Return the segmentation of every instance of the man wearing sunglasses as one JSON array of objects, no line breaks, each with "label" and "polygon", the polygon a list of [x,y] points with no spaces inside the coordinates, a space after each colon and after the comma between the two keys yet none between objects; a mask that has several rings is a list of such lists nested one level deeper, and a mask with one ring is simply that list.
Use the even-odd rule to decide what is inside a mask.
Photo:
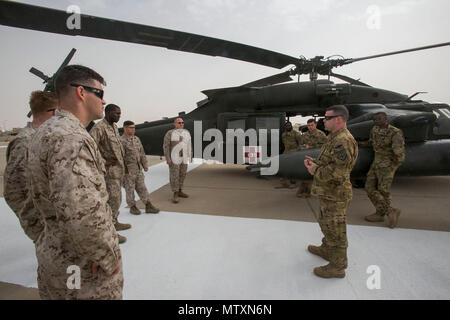
[{"label": "man wearing sunglasses", "polygon": [[31,141],[28,157],[28,166],[31,184],[31,195],[44,227],[36,242],[36,251],[38,263],[38,287],[41,299],[121,299],[123,286],[122,260],[117,233],[113,225],[104,176],[106,171],[102,157],[96,143],[85,128],[90,122],[101,118],[105,101],[97,94],[103,91],[104,79],[94,70],[78,65],[69,65],[59,71],[55,81],[55,89],[59,99],[59,106],[56,115],[41,125]]},{"label": "man wearing sunglasses", "polygon": [[29,102],[33,119],[26,127],[21,130],[14,140],[8,144],[7,153],[7,163],[4,174],[4,196],[5,200],[17,216],[26,235],[35,243],[44,226],[40,220],[32,201],[28,184],[27,155],[30,141],[36,132],[38,127],[53,116],[58,105],[58,100],[56,94],[52,92],[35,91],[31,94]]},{"label": "man wearing sunglasses", "polygon": [[[120,120],[121,112],[120,107],[114,104],[108,104],[105,108],[105,116],[103,120],[95,124],[89,132],[96,142],[105,161],[106,171],[105,179],[109,197],[108,202],[111,208],[113,215],[113,221],[117,231],[125,230],[131,228],[131,224],[125,224],[118,221],[119,212],[122,199],[122,181],[125,174],[129,173],[124,161],[124,151],[116,123]],[[126,242],[126,237],[119,235],[119,243]]]},{"label": "man wearing sunglasses", "polygon": [[306,155],[304,163],[309,172],[313,176],[312,195],[318,196],[320,205],[320,212],[318,221],[324,237],[320,246],[309,245],[307,250],[329,261],[327,265],[315,268],[314,272],[317,276],[325,278],[344,278],[347,265],[347,249],[348,245],[346,233],[346,212],[352,196],[352,186],[350,180],[350,174],[356,162],[358,154],[358,145],[346,126],[349,115],[346,107],[342,105],[336,105],[328,108],[325,114],[324,121],[325,127],[329,134],[327,142],[321,147],[320,154],[316,160]]},{"label": "man wearing sunglasses", "polygon": [[383,222],[386,215],[389,219],[388,224],[390,228],[396,228],[401,210],[391,207],[391,196],[390,189],[396,171],[403,162],[405,158],[404,136],[401,130],[393,126],[388,123],[386,113],[379,112],[373,115],[373,119],[374,125],[370,133],[370,140],[358,143],[361,146],[369,146],[373,147],[375,155],[367,176],[365,187],[367,193],[370,200],[376,209],[376,212],[365,217],[365,220],[372,222]]},{"label": "man wearing sunglasses", "polygon": [[184,128],[184,120],[181,118],[176,118],[174,122],[174,129],[168,131],[164,137],[163,148],[166,161],[169,166],[170,176],[170,183],[173,194],[172,203],[179,203],[179,197],[184,198],[188,198],[188,195],[182,191],[187,170],[188,163],[192,161],[192,150],[191,137],[189,131]]}]

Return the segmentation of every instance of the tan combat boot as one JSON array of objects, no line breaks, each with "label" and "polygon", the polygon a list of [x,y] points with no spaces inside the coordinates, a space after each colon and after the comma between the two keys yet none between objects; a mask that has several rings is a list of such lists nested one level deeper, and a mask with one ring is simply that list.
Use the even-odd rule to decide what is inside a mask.
[{"label": "tan combat boot", "polygon": [[131,225],[129,224],[124,224],[117,221],[114,225],[116,230],[117,231],[126,230],[131,228]]},{"label": "tan combat boot", "polygon": [[126,242],[127,238],[126,237],[119,234],[118,233],[119,244]]},{"label": "tan combat boot", "polygon": [[389,215],[389,226],[390,228],[394,228],[396,227],[398,223],[398,219],[401,212],[400,209],[394,208],[392,208],[391,213]]},{"label": "tan combat boot", "polygon": [[327,249],[325,247],[321,246],[308,245],[308,251],[312,253],[313,254],[317,255],[328,261],[330,260]]},{"label": "tan combat boot", "polygon": [[155,213],[153,214],[159,213],[160,210],[158,208],[154,207],[150,201],[149,199],[146,204],[145,212],[148,213]]},{"label": "tan combat boot", "polygon": [[343,268],[339,268],[330,263],[324,266],[314,268],[314,274],[315,274],[320,277],[325,278],[344,278],[345,276],[345,269]]},{"label": "tan combat boot", "polygon": [[365,220],[371,222],[383,222],[384,220],[384,216],[376,212],[375,213],[367,216],[365,216]]},{"label": "tan combat boot", "polygon": [[178,193],[178,196],[184,198],[188,198],[189,196],[183,192],[182,192],[181,188]]},{"label": "tan combat boot", "polygon": [[131,207],[130,208],[130,213],[136,215],[140,215],[141,213],[141,212],[135,205]]},{"label": "tan combat boot", "polygon": [[179,202],[178,193],[179,192],[174,192],[173,195],[172,201],[173,203],[177,203]]}]

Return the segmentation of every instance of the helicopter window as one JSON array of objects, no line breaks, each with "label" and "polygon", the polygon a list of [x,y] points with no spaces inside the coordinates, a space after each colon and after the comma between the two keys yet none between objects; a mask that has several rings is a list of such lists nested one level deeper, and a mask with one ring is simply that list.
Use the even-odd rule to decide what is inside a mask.
[{"label": "helicopter window", "polygon": [[448,109],[444,108],[440,109],[438,109],[439,113],[439,115],[437,115],[439,119],[440,114],[441,115],[442,115],[448,118],[450,118],[450,111]]},{"label": "helicopter window", "polygon": [[280,119],[277,117],[258,117],[260,118],[256,118],[256,130],[263,129],[269,129],[267,130],[274,129],[279,129],[280,123]]},{"label": "helicopter window", "polygon": [[241,129],[245,131],[245,119],[237,119],[239,120],[234,120],[228,121],[227,128],[230,129]]}]

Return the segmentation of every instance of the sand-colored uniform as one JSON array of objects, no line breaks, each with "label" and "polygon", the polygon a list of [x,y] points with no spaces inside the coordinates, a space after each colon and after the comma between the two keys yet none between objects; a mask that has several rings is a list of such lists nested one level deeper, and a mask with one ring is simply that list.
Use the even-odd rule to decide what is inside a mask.
[{"label": "sand-colored uniform", "polygon": [[[302,135],[298,132],[294,130],[290,130],[292,131],[286,131],[282,133],[282,142],[284,146],[284,149],[283,154],[294,152],[300,150],[300,146],[303,144]],[[285,178],[280,178],[280,184],[285,187],[289,187],[289,182],[294,183],[295,183],[295,180],[288,181],[290,180]]]},{"label": "sand-colored uniform", "polygon": [[31,139],[36,132],[36,130],[30,121],[26,127],[21,130],[14,140],[8,144],[7,153],[7,163],[4,174],[4,199],[14,212],[18,218],[21,226],[28,237],[35,243],[40,234],[43,230],[44,226],[34,206],[30,192],[27,165],[28,150]]},{"label": "sand-colored uniform", "polygon": [[317,165],[317,169],[315,170],[312,188],[312,195],[318,196],[320,204],[320,213],[318,221],[324,236],[322,240],[322,245],[328,252],[330,259],[330,263],[340,269],[347,267],[347,256],[346,252],[348,245],[346,231],[346,211],[352,197],[352,186],[350,180],[350,174],[356,162],[358,154],[358,147],[356,142],[352,135],[345,127],[334,133],[330,133],[327,141],[322,147],[318,158],[314,161]]},{"label": "sand-colored uniform", "polygon": [[183,189],[183,186],[186,175],[188,164],[192,157],[192,147],[190,133],[185,129],[172,129],[167,132],[164,138],[163,147],[165,158],[171,161],[169,165],[171,190],[177,192]]},{"label": "sand-colored uniform", "polygon": [[124,161],[127,168],[128,168],[129,174],[124,176],[124,185],[126,192],[126,201],[129,207],[136,206],[135,196],[134,192],[136,191],[145,205],[149,198],[149,194],[145,184],[145,179],[142,170],[147,169],[148,167],[148,163],[146,155],[140,139],[136,136],[128,137],[125,134],[121,136],[121,140],[124,150]]},{"label": "sand-colored uniform", "polygon": [[117,126],[114,122],[111,126],[105,118],[94,125],[94,127],[89,132],[97,144],[102,156],[106,163],[107,160],[116,160],[115,165],[106,165],[106,175],[105,177],[109,198],[108,202],[111,208],[113,216],[113,222],[116,223],[119,215],[119,210],[122,200],[122,193],[121,189],[122,185],[123,177],[128,171],[124,163],[124,152]]},{"label": "sand-colored uniform", "polygon": [[379,126],[375,126],[371,129],[370,138],[367,142],[360,142],[360,146],[372,146],[375,154],[374,159],[368,173],[365,188],[369,198],[376,209],[376,213],[382,216],[390,214],[392,210],[391,203],[392,198],[390,191],[391,186],[396,171],[404,161],[405,157],[405,150],[403,134],[401,130],[389,124],[386,129]]},{"label": "sand-colored uniform", "polygon": [[[101,155],[95,142],[77,118],[70,112],[63,110],[57,110],[56,115],[42,124],[32,140],[29,150],[28,168],[31,182],[31,192],[34,204],[44,223],[44,231],[36,241],[36,250],[39,267],[38,282],[41,298],[48,299],[122,299],[123,280],[121,252],[118,243],[118,237],[112,221],[110,208],[107,202],[108,198],[104,176],[105,169]],[[75,272],[70,269],[72,265],[80,268],[80,288],[68,287],[68,282],[76,286],[76,281],[67,281]],[[100,266],[94,275],[92,268],[94,262]],[[120,268],[119,272],[112,276],[118,265]]]},{"label": "sand-colored uniform", "polygon": [[[308,131],[302,134],[303,143],[308,146],[308,149],[319,148],[327,141],[327,137],[324,132],[318,129],[312,131]],[[297,192],[297,196],[303,196],[310,197],[312,184],[312,180],[308,180],[306,181],[302,181]]]}]

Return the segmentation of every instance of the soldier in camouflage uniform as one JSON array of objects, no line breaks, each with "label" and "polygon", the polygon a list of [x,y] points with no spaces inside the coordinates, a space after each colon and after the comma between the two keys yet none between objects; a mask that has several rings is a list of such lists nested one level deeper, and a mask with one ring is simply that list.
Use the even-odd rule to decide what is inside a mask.
[{"label": "soldier in camouflage uniform", "polygon": [[[317,125],[315,119],[309,119],[307,122],[308,131],[302,135],[304,145],[302,145],[301,149],[308,149],[319,148],[327,141],[327,137],[323,131],[317,129]],[[297,192],[297,197],[302,198],[309,198],[311,195],[311,191],[312,181],[308,180],[309,181],[302,181],[300,186]]]},{"label": "soldier in camouflage uniform", "polygon": [[318,276],[325,278],[335,277],[340,278],[345,277],[345,270],[347,266],[347,249],[348,245],[346,233],[346,212],[352,196],[352,186],[350,180],[350,174],[356,162],[358,154],[358,147],[355,140],[346,127],[346,122],[348,118],[348,112],[345,106],[338,105],[327,108],[324,120],[325,127],[329,132],[327,143],[322,146],[319,156],[315,160],[307,155],[304,162],[309,172],[314,176],[312,188],[312,195],[318,196],[320,205],[320,213],[318,221],[324,236],[321,246],[308,245],[308,250],[312,253],[320,256],[329,261],[328,265],[315,268],[314,273]]},{"label": "soldier in camouflage uniform", "polygon": [[188,198],[188,195],[182,191],[184,182],[186,175],[188,163],[192,161],[192,148],[190,132],[184,129],[184,120],[181,118],[176,118],[174,122],[175,129],[169,130],[164,137],[163,148],[166,161],[169,166],[170,176],[170,183],[173,194],[172,203],[179,203],[179,197],[184,198]]},{"label": "soldier in camouflage uniform", "polygon": [[367,176],[365,187],[369,198],[376,209],[375,213],[365,217],[366,220],[372,222],[379,222],[384,221],[385,216],[389,216],[389,228],[396,228],[401,210],[391,207],[391,196],[390,189],[396,171],[403,162],[405,158],[404,136],[401,130],[393,126],[388,124],[386,115],[383,111],[373,115],[374,126],[371,131],[369,140],[364,142],[359,142],[359,146],[372,146],[375,154],[374,158]]},{"label": "soldier in camouflage uniform", "polygon": [[[284,148],[283,154],[298,151],[303,143],[302,136],[301,134],[293,129],[291,122],[285,122],[285,132],[282,133],[282,141]],[[280,186],[275,186],[276,189],[287,188],[291,188],[290,184],[295,184],[295,180],[291,180],[284,178],[280,178]]]},{"label": "soldier in camouflage uniform", "polygon": [[[131,228],[131,224],[126,224],[118,222],[119,211],[122,199],[122,191],[121,189],[124,175],[129,173],[124,162],[124,152],[120,137],[116,123],[119,121],[121,113],[120,107],[114,104],[108,104],[105,108],[105,115],[104,119],[94,125],[90,132],[97,144],[105,163],[106,169],[106,184],[109,196],[108,202],[112,211],[114,224],[117,231],[124,230]],[[126,241],[126,237],[119,235],[120,244]]]},{"label": "soldier in camouflage uniform", "polygon": [[51,92],[33,91],[30,97],[30,106],[33,118],[32,122],[29,122],[26,127],[21,130],[14,140],[8,144],[7,153],[7,163],[4,174],[4,196],[5,200],[19,219],[20,224],[27,236],[35,243],[44,227],[37,213],[30,195],[27,165],[27,155],[30,142],[38,127],[47,120],[54,115],[58,104],[58,100],[55,94]]},{"label": "soldier in camouflage uniform", "polygon": [[126,192],[126,199],[127,203],[130,208],[130,213],[138,215],[141,214],[140,210],[136,207],[135,194],[135,189],[141,200],[146,205],[145,212],[148,213],[158,213],[159,209],[153,206],[150,200],[150,196],[145,185],[143,170],[146,172],[148,171],[148,164],[144,149],[140,140],[135,134],[135,126],[134,122],[128,120],[123,123],[124,134],[121,137],[121,142],[124,149],[124,160],[129,172],[128,174],[124,176],[124,185]]},{"label": "soldier in camouflage uniform", "polygon": [[[30,143],[28,164],[33,202],[44,224],[44,230],[36,241],[36,249],[38,264],[38,281],[39,291],[42,299],[122,299],[123,280],[121,252],[118,243],[118,237],[112,221],[111,210],[107,202],[108,196],[104,177],[105,169],[102,157],[95,142],[85,129],[89,122],[102,117],[104,103],[102,85],[105,81],[97,72],[83,66],[71,65],[63,68],[58,74],[55,85],[60,104],[55,116],[42,124]],[[79,275],[79,287],[76,279]],[[75,274],[70,274],[73,267]]]}]

